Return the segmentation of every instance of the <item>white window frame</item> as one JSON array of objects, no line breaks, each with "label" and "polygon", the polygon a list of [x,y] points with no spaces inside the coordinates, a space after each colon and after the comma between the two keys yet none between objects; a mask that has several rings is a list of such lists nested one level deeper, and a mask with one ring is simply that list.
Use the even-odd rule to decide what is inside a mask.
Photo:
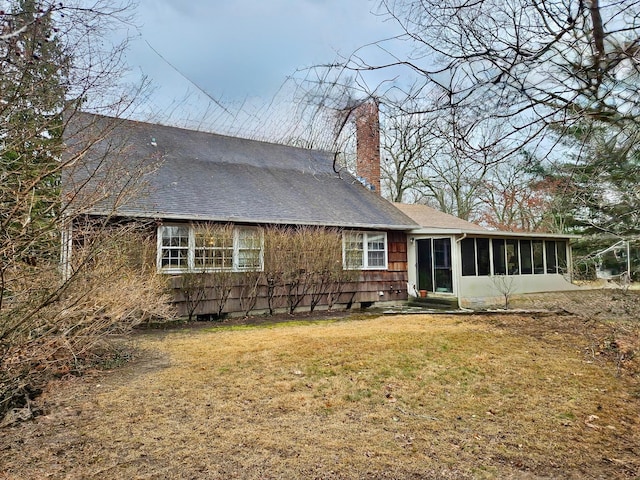
[{"label": "white window frame", "polygon": [[[264,267],[264,232],[262,229],[247,227],[235,227],[233,234],[233,271],[263,271]],[[257,265],[240,265],[241,251],[250,251],[253,250],[257,250],[258,261]],[[241,244],[242,234],[248,232],[254,234],[258,233],[257,246],[247,247],[249,246]]]},{"label": "white window frame", "polygon": [[[157,232],[157,271],[163,273],[181,273],[187,271],[189,265],[193,265],[193,241],[190,227],[187,225],[172,224],[159,226]],[[178,247],[170,245],[166,247],[163,244],[164,236],[164,232],[172,228],[187,228],[187,245]],[[186,268],[171,265],[164,267],[162,265],[165,251],[178,250],[178,248],[182,250],[186,250],[187,255]],[[169,254],[169,258],[179,258],[182,256]]]},{"label": "white window frame", "polygon": [[[343,231],[343,268],[346,270],[388,270],[388,248],[387,233],[378,231],[363,231],[350,230],[346,231]],[[350,242],[350,238],[356,235],[362,235],[362,264],[357,266],[349,265],[347,261],[348,253],[347,246]],[[383,252],[384,256],[384,265],[370,265],[369,255],[370,251]],[[373,238],[382,236],[384,250],[370,249],[370,244]]]},{"label": "white window frame", "polygon": [[[185,224],[167,224],[158,226],[157,233],[157,272],[165,274],[196,273],[207,273],[223,271],[243,272],[244,271],[263,271],[264,267],[264,231],[256,227],[233,227],[233,242],[232,267],[211,267],[195,268],[196,234],[197,226]],[[171,266],[162,267],[164,251],[172,248],[163,246],[163,235],[166,229],[172,227],[181,227],[188,228],[187,264],[186,268]],[[258,233],[259,237],[259,246],[249,250],[259,250],[257,266],[239,266],[242,232]]]}]

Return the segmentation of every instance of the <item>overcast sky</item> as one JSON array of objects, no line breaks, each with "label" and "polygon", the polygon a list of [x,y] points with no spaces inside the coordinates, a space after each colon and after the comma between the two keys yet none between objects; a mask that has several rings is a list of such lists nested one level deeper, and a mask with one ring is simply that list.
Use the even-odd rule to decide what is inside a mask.
[{"label": "overcast sky", "polygon": [[190,114],[188,110],[201,108],[206,100],[189,81],[176,72],[177,70],[223,104],[236,104],[248,98],[267,101],[276,93],[287,77],[293,75],[297,69],[334,61],[339,54],[348,55],[361,46],[397,34],[397,27],[372,13],[377,5],[373,0],[140,0],[137,15],[138,30],[130,33],[137,36],[132,43],[128,58],[129,65],[135,73],[147,74],[157,89],[149,102],[159,110],[170,103],[188,111],[174,114],[183,117]]}]

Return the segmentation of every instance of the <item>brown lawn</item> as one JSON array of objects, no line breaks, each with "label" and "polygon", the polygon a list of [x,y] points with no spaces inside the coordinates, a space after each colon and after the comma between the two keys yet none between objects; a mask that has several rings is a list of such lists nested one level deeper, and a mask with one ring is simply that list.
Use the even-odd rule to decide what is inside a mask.
[{"label": "brown lawn", "polygon": [[576,315],[491,315],[487,316],[413,315],[238,327],[219,327],[146,332],[135,337],[138,359],[122,368],[61,381],[51,386],[40,401],[44,416],[0,430],[0,479],[226,479],[495,478],[533,479],[546,478],[637,478],[640,474],[640,388],[636,358],[632,358],[638,346],[638,323],[587,320]]}]

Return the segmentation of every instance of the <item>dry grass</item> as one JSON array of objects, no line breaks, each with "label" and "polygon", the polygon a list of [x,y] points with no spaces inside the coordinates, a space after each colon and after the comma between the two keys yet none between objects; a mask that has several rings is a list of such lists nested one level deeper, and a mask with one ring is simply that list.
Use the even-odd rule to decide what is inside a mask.
[{"label": "dry grass", "polygon": [[145,353],[137,362],[119,370],[54,386],[42,400],[47,414],[34,421],[5,429],[0,439],[0,478],[138,479],[395,478],[636,478],[640,473],[640,394],[637,375],[620,370],[607,354],[606,336],[608,327],[574,317],[475,316],[463,317],[422,315],[244,328],[145,333],[136,340]]}]

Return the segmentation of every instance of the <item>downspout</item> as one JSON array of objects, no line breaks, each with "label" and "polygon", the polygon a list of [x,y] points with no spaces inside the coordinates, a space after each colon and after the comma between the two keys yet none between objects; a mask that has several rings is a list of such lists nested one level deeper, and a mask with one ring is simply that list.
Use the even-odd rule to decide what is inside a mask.
[{"label": "downspout", "polygon": [[[461,274],[459,278],[457,271],[455,275],[456,282],[455,280],[456,288],[456,295],[458,302],[458,307],[460,308],[462,307],[461,302],[462,290],[461,285],[459,280],[461,279]],[[456,248],[456,255],[459,259],[460,263],[456,262],[456,266],[462,268],[462,255],[457,255],[459,250],[460,249]],[[467,238],[467,233],[463,233],[461,237],[456,240],[456,245],[459,245],[461,241]]]}]

